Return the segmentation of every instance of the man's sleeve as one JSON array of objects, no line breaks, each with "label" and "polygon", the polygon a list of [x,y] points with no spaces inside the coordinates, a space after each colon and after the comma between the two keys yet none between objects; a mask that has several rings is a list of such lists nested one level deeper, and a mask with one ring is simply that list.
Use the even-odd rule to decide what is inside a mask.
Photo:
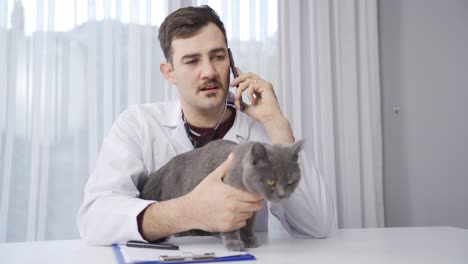
[{"label": "man's sleeve", "polygon": [[311,160],[307,156],[304,150],[299,154],[299,160],[302,178],[297,188],[289,198],[279,203],[272,203],[271,208],[271,212],[279,219],[286,230],[292,235],[296,237],[307,238],[325,238],[337,230],[335,204],[333,196],[329,190],[324,180]]},{"label": "man's sleeve", "polygon": [[142,142],[141,131],[141,118],[138,110],[135,106],[121,114],[104,140],[100,152],[96,165],[96,170],[89,178],[85,188],[84,201],[79,211],[77,221],[81,237],[86,243],[94,245],[108,245],[134,239],[143,240],[138,230],[137,219],[138,214],[155,201],[147,201],[138,199],[139,193],[137,186],[147,174],[141,151]]}]

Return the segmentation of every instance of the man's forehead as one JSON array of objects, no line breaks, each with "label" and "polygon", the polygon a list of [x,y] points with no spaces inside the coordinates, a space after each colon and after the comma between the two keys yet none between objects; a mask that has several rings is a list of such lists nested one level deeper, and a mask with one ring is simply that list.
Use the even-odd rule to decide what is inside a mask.
[{"label": "man's forehead", "polygon": [[173,53],[174,58],[179,58],[188,54],[208,54],[214,51],[219,51],[220,47],[227,51],[227,47],[225,41],[224,36],[219,28],[211,23],[206,26],[202,28],[195,34],[187,38],[176,38],[172,40],[171,46]]}]

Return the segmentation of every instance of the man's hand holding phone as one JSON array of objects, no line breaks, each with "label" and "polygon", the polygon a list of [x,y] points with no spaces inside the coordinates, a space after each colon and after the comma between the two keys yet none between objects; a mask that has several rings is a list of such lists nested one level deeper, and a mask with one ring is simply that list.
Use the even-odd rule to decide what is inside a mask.
[{"label": "man's hand holding phone", "polygon": [[[244,112],[256,120],[264,124],[273,119],[282,115],[276,96],[273,89],[273,85],[269,82],[264,80],[257,75],[252,73],[243,74],[237,66],[236,69],[238,76],[229,84],[233,87],[238,86],[235,97],[235,102],[237,109],[244,105]],[[245,91],[246,92],[251,104],[247,104],[241,101],[242,95]]]}]

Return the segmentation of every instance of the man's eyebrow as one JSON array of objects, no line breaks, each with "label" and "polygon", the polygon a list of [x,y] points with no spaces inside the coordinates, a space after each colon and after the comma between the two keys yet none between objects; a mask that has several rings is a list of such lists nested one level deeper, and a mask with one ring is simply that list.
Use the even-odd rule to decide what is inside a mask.
[{"label": "man's eyebrow", "polygon": [[199,53],[193,53],[191,54],[187,54],[181,57],[181,61],[185,60],[186,59],[191,59],[196,58],[201,56],[201,54]]},{"label": "man's eyebrow", "polygon": [[[181,61],[189,59],[192,59],[201,57],[201,54],[199,53],[190,53],[192,54],[187,54],[181,57]],[[219,53],[220,52],[227,53],[226,48],[222,47],[218,47],[220,48],[215,48],[209,51],[209,54]]]},{"label": "man's eyebrow", "polygon": [[214,53],[222,52],[227,53],[226,49],[224,47],[221,47],[217,48],[210,50],[209,54],[210,52],[211,54]]}]

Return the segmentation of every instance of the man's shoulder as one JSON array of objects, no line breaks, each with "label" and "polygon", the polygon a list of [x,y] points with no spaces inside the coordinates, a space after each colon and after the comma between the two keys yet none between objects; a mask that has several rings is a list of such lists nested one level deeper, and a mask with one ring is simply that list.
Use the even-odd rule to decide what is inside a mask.
[{"label": "man's shoulder", "polygon": [[140,104],[136,105],[140,110],[140,111],[144,112],[148,114],[155,114],[165,115],[165,116],[169,113],[171,113],[180,108],[180,104],[176,101],[165,101],[163,102],[158,102],[152,103]]}]

